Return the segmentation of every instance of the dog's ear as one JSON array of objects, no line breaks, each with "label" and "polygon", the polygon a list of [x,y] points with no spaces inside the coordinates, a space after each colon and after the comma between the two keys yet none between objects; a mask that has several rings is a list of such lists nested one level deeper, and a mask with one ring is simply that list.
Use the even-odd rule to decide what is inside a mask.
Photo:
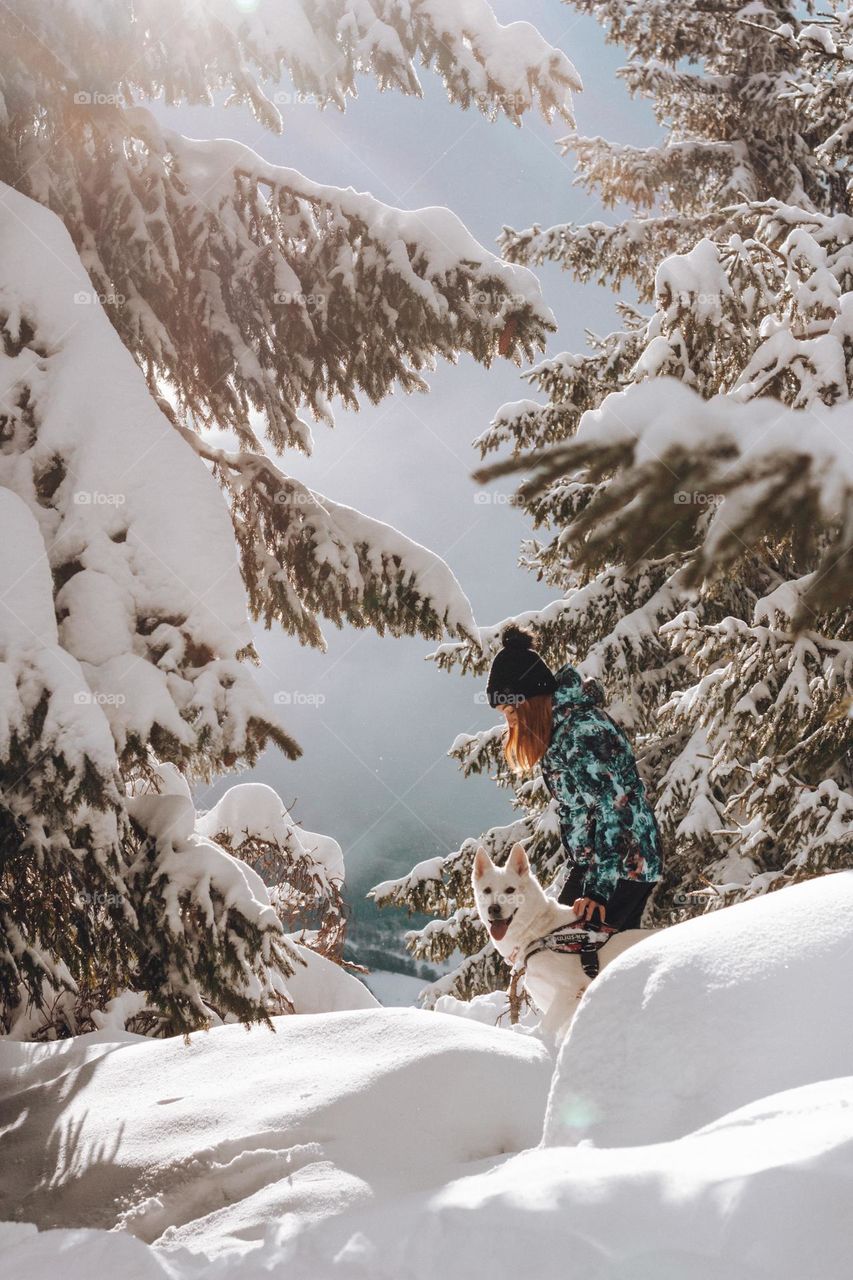
[{"label": "dog's ear", "polygon": [[477,850],[473,865],[473,879],[476,880],[482,877],[493,865],[490,858],[484,847],[480,846]]},{"label": "dog's ear", "polygon": [[510,869],[521,877],[530,873],[530,866],[528,857],[523,847],[520,843],[516,843],[512,848],[508,862]]}]

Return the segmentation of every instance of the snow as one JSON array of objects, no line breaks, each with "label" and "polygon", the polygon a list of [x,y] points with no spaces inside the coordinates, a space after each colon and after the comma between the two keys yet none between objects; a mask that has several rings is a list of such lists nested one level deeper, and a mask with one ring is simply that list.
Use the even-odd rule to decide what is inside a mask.
[{"label": "snow", "polygon": [[334,210],[338,216],[369,228],[372,239],[385,245],[393,258],[388,264],[438,317],[447,319],[448,303],[440,289],[459,273],[461,261],[469,267],[472,280],[485,286],[491,281],[501,284],[509,296],[506,303],[512,310],[527,306],[548,325],[554,322],[553,314],[543,301],[541,287],[535,274],[525,267],[507,263],[480,244],[453,211],[443,205],[406,210],[383,203],[369,193],[317,183],[296,170],[268,162],[248,146],[233,139],[192,139],[159,127],[148,113],[137,107],[136,113],[147,131],[156,133],[161,147],[172,152],[180,162],[181,174],[202,201],[203,195],[210,202],[221,185],[227,189],[235,171],[263,185],[285,189],[312,206],[324,206]]},{"label": "snow", "polygon": [[[17,353],[0,356],[9,401],[27,405],[33,441],[24,452],[8,451],[0,461],[0,487],[14,492],[29,509],[41,532],[37,558],[43,569],[68,575],[56,598],[63,665],[75,671],[79,662],[86,677],[80,686],[102,713],[79,738],[75,755],[96,751],[94,740],[105,715],[119,751],[132,735],[146,741],[156,723],[187,745],[196,737],[186,720],[194,716],[196,733],[210,727],[215,750],[228,731],[232,749],[243,750],[238,731],[252,715],[269,722],[273,715],[237,655],[252,639],[229,513],[214,478],[154,404],[141,371],[108,320],[65,227],[54,214],[5,185],[0,206],[1,281],[0,306],[11,341],[31,330],[36,336]],[[37,577],[34,573],[25,601],[26,578],[10,582],[6,618],[13,609],[21,626],[45,635],[43,621],[27,621]],[[38,480],[56,470],[57,484],[48,501],[39,498]],[[188,663],[189,648],[211,656],[208,662]],[[9,430],[23,431],[25,424],[14,415]],[[98,395],[92,395],[92,378],[97,377]]]},{"label": "snow", "polygon": [[[847,403],[833,408],[790,409],[767,397],[742,403],[720,394],[705,401],[673,377],[659,377],[606,396],[599,408],[583,413],[576,438],[579,444],[631,447],[636,468],[659,460],[675,448],[689,452],[694,449],[710,459],[712,447],[720,456],[719,472],[709,463],[702,487],[713,493],[716,483],[725,493],[726,479],[734,470],[736,458],[749,459],[751,469],[786,456],[799,457],[819,504],[820,518],[830,524],[838,518],[843,497],[853,490],[853,452],[843,445],[850,433],[851,409]],[[707,534],[704,554],[712,560],[716,539],[738,522],[732,510],[741,498],[739,488],[716,505]]]},{"label": "snow", "polygon": [[296,825],[278,794],[268,785],[257,783],[244,783],[230,788],[213,808],[195,818],[196,834],[212,839],[223,835],[236,850],[247,839],[255,839],[275,844],[295,857],[309,857],[330,879],[343,883],[345,876],[344,856],[340,844],[331,837],[310,831]]},{"label": "snow", "polygon": [[403,878],[380,882],[370,890],[369,896],[380,902],[396,895],[408,888],[430,881],[440,882],[442,878],[444,857],[433,857],[417,863]]},{"label": "snow", "polygon": [[[459,96],[464,85],[474,95],[499,86],[514,98],[505,108],[513,116],[524,108],[513,101],[517,93],[529,105],[535,88],[545,103],[568,104],[570,89],[581,90],[580,77],[565,53],[549,44],[530,22],[500,23],[487,0],[417,0],[402,6],[394,0],[364,0],[344,6],[334,1],[283,0],[271,7],[254,0],[207,0],[175,5],[170,12],[177,17],[163,46],[127,66],[132,84],[146,84],[163,76],[163,59],[174,77],[168,84],[168,102],[181,102],[187,82],[195,92],[199,75],[209,91],[229,85],[257,96],[256,80],[277,81],[283,66],[292,70],[296,90],[322,104],[344,105],[345,96],[357,93],[353,70],[412,93],[421,91],[414,64],[435,59],[435,43],[440,39],[447,52],[448,92]],[[73,0],[67,6],[90,37],[74,46],[74,70],[81,84],[100,84],[92,75],[90,57],[109,39],[126,58],[139,53],[138,28],[154,27],[164,17],[156,0],[146,0],[134,6],[136,26],[104,12],[90,0]],[[279,94],[275,101],[290,101],[290,95]]]},{"label": "snow", "polygon": [[805,24],[796,38],[801,45],[806,45],[812,43],[816,44],[822,48],[826,54],[833,56],[837,54],[837,48],[831,32],[828,28],[816,23]]},{"label": "snow", "polygon": [[85,1036],[56,1047],[0,1043],[0,1126],[12,1126],[13,1155],[0,1167],[0,1217],[29,1217],[43,1226],[122,1226],[145,1240],[215,1251],[241,1249],[261,1240],[273,1221],[287,1237],[307,1221],[401,1190],[432,1187],[475,1162],[537,1142],[552,1064],[542,1044],[462,1020],[414,1010],[366,1010],[275,1018],[275,1031],[228,1026],[189,1037],[108,1044]]},{"label": "snow", "polygon": [[674,317],[682,310],[691,309],[697,324],[721,325],[724,317],[724,304],[732,299],[732,287],[720,261],[719,250],[711,240],[703,237],[687,254],[672,254],[659,265],[655,278],[655,292],[661,306],[665,312],[671,308]]},{"label": "snow", "polygon": [[294,935],[288,935],[302,964],[297,963],[292,974],[287,978],[287,989],[296,1014],[316,1014],[378,1007],[383,1001],[378,1000],[378,992],[372,992],[360,979],[337,964],[309,948],[299,945]]},{"label": "snow", "polygon": [[853,870],[817,878],[686,922],[658,933],[628,951],[603,972],[589,1001],[583,1001],[562,1048],[548,1107],[544,1135],[546,1146],[590,1139],[597,1146],[627,1146],[673,1140],[767,1095],[850,1073],[853,1056],[853,1021],[837,1014],[848,1006],[853,977]]},{"label": "snow", "polygon": [[[231,469],[264,479],[294,511],[294,529],[289,553],[298,557],[299,547],[308,548],[319,576],[324,577],[330,569],[339,586],[341,601],[367,597],[373,588],[369,579],[384,580],[390,585],[401,579],[431,607],[437,617],[450,632],[468,637],[476,637],[476,624],[469,600],[448,564],[440,557],[390,525],[316,492],[282,471],[269,459],[198,444],[198,438],[187,432],[187,439],[211,462],[227,473]],[[273,559],[272,580],[280,585],[280,571]]]},{"label": "snow", "polygon": [[849,1205],[853,1179],[853,1089],[849,993],[853,970],[853,870],[809,881],[665,930],[621,955],[587,991],[555,1067],[528,1018],[513,1034],[484,1023],[500,1011],[498,997],[480,998],[465,1016],[378,1008],[275,1019],[275,1032],[231,1026],[166,1041],[98,1034],[46,1045],[0,1043],[0,1119],[8,1155],[0,1170],[0,1215],[31,1220],[0,1223],[5,1265],[17,1280],[40,1280],[58,1264],[71,1280],[112,1273],[129,1280],[258,1280],[275,1273],[297,1280],[460,1280],[464,1277],[618,1280],[848,1280],[850,1252]]},{"label": "snow", "polygon": [[540,1018],[532,1004],[524,1002],[517,1023],[513,1024],[511,1020],[511,1011],[508,996],[505,991],[495,991],[476,996],[467,1001],[448,994],[438,996],[433,1006],[436,1012],[451,1014],[472,1019],[488,1026],[500,1026],[519,1034],[528,1034],[538,1029]]},{"label": "snow", "polygon": [[421,91],[414,63],[433,61],[437,41],[444,47],[439,69],[447,74],[447,91],[455,98],[466,90],[478,101],[492,98],[514,120],[534,103],[537,93],[545,115],[555,106],[569,117],[570,91],[583,89],[579,74],[565,53],[550,45],[529,22],[499,23],[488,0],[418,0],[402,6],[394,0],[362,0],[344,7],[336,3],[306,4],[306,0],[292,0],[272,6],[248,0],[206,0],[203,14],[193,14],[194,23],[182,23],[169,42],[169,65],[195,64],[208,53],[209,41],[218,52],[222,41],[213,41],[221,29],[229,31],[241,55],[231,74],[242,89],[256,67],[264,80],[283,63],[291,69],[297,90],[305,86],[320,105],[330,102],[343,107],[346,95],[357,92],[351,72],[372,73],[384,84],[390,83],[412,93]]},{"label": "snow", "polygon": [[428,986],[428,981],[408,974],[384,970],[373,970],[364,977],[365,984],[383,1007],[418,1006],[420,993]]},{"label": "snow", "polygon": [[587,1276],[599,1280],[790,1280],[800,1277],[840,1280],[849,1275],[849,1198],[853,1165],[853,1078],[829,1081],[762,1101],[678,1142],[633,1151],[541,1149],[518,1154],[484,1172],[455,1180],[437,1193],[408,1197],[393,1213],[349,1214],[302,1238],[299,1251],[285,1253],[293,1276],[332,1276],[347,1280],[430,1280],[434,1277],[536,1277],[540,1280]]},{"label": "snow", "polygon": [[39,525],[22,499],[9,489],[0,487],[0,529],[4,551],[0,565],[0,740],[0,754],[7,759],[13,734],[26,738],[29,722],[44,691],[49,697],[40,746],[42,754],[51,749],[71,761],[80,759],[80,742],[85,742],[89,759],[108,772],[113,761],[113,745],[103,707],[90,697],[86,676],[76,658],[60,646],[53,603],[53,584],[45,544]]},{"label": "snow", "polygon": [[211,891],[219,894],[227,908],[235,908],[260,928],[281,929],[262,881],[251,868],[213,842],[194,832],[195,812],[192,802],[183,796],[151,794],[127,799],[128,812],[157,844],[156,866],[166,878],[160,890],[163,899],[164,923],[176,936],[182,934],[185,895],[190,895],[196,909],[201,911],[211,927],[219,924]]},{"label": "snow", "polygon": [[157,1253],[121,1235],[65,1231],[36,1237],[24,1226],[0,1225],[0,1243],[15,1277],[38,1280],[62,1258],[63,1276],[78,1280],[105,1273],[105,1262],[125,1280],[198,1275],[259,1280],[272,1256],[293,1280],[432,1280],[436,1277],[535,1277],[539,1280],[563,1280],[576,1275],[598,1280],[790,1280],[801,1277],[841,1280],[849,1275],[849,1239],[845,1230],[853,1165],[853,1080],[847,1077],[773,1096],[679,1141],[630,1152],[580,1148],[567,1159],[565,1148],[531,1150],[496,1161],[491,1169],[454,1179],[444,1188],[404,1195],[391,1214],[385,1206],[349,1212],[315,1226],[283,1247],[267,1245],[258,1255],[222,1267],[188,1254]]},{"label": "snow", "polygon": [[351,507],[317,496],[339,536],[353,545],[363,546],[362,553],[373,572],[379,574],[384,565],[397,565],[404,569],[411,584],[431,605],[450,633],[476,637],[477,625],[469,600],[449,566],[441,557],[386,523],[366,516]]}]

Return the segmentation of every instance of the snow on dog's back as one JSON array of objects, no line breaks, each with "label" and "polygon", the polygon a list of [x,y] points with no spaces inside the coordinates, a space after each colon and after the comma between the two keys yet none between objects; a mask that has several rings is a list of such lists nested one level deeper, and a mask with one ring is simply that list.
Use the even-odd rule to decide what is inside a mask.
[{"label": "snow on dog's back", "polygon": [[546,1145],[572,1144],[586,1138],[601,1146],[625,1146],[669,1140],[684,1135],[741,1106],[780,1091],[849,1074],[853,1055],[853,1025],[848,1012],[853,980],[853,870],[809,881],[668,928],[621,956],[604,972],[585,998],[561,1050],[549,1100],[544,1139]]}]

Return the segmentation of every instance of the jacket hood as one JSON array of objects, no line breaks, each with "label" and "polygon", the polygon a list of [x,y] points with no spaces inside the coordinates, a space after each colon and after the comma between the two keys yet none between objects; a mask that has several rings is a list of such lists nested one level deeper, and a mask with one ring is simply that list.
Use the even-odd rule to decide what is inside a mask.
[{"label": "jacket hood", "polygon": [[566,664],[555,672],[557,687],[553,695],[553,706],[557,709],[563,708],[575,710],[603,706],[605,701],[604,689],[596,679],[586,679],[570,664]]}]

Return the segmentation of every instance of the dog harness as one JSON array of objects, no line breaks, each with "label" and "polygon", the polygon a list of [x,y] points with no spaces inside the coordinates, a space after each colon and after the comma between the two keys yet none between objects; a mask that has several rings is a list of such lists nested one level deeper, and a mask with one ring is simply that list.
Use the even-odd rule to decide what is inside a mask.
[{"label": "dog harness", "polygon": [[598,951],[618,931],[605,923],[595,929],[581,928],[573,925],[560,926],[549,934],[529,944],[523,956],[521,968],[525,968],[531,957],[545,950],[561,953],[578,954],[584,973],[591,979],[595,978],[599,971]]}]

